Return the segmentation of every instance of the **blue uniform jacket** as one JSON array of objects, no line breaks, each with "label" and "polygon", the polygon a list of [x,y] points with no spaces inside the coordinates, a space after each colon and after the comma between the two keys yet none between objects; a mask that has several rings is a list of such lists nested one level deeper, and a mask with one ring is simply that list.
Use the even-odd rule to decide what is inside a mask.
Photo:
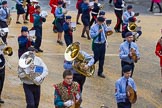
[{"label": "blue uniform jacket", "polygon": [[[122,77],[116,81],[115,85],[115,89],[116,93],[115,91],[115,96],[117,103],[121,102],[125,102],[126,98],[127,100],[126,91],[126,82],[127,80],[124,76]],[[137,90],[136,89],[136,85],[133,79],[131,78],[129,78],[128,81],[128,85],[132,87],[136,92]]]},{"label": "blue uniform jacket", "polygon": [[[125,42],[123,42],[120,46],[120,52],[119,56],[121,60],[126,62],[129,63],[133,63],[134,62],[133,59],[129,59],[131,58],[127,55],[130,53],[129,44],[126,40]],[[136,52],[137,57],[139,58],[140,56],[139,50],[137,44],[133,42],[131,42],[131,48],[133,48]]]},{"label": "blue uniform jacket", "polygon": [[72,31],[69,26],[69,23],[65,22],[63,25],[64,35],[72,36]]}]

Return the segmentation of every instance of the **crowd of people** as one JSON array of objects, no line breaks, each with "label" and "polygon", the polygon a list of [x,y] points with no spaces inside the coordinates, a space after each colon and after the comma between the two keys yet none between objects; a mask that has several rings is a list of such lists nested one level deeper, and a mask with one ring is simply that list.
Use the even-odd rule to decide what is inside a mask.
[{"label": "crowd of people", "polygon": [[[40,48],[42,41],[42,28],[43,24],[46,20],[47,15],[41,14],[41,8],[37,0],[25,0],[27,1],[16,0],[17,17],[16,24],[22,24],[19,20],[19,16],[22,15],[24,24],[28,24],[29,19],[33,26],[30,30],[26,25],[22,26],[21,30],[21,34],[18,38],[18,55],[19,59],[18,76],[23,83],[23,87],[25,95],[26,101],[26,108],[38,108],[40,99],[40,86],[43,81],[48,74],[48,70],[46,65],[41,58],[36,56],[35,53],[41,53],[44,51]],[[137,23],[141,21],[137,17],[140,13],[134,13],[132,5],[128,5],[122,0],[114,0],[114,12],[116,16],[117,22],[114,28],[115,33],[121,33],[121,37],[123,38],[123,42],[120,44],[119,51],[119,57],[121,60],[121,78],[118,79],[115,84],[115,96],[118,108],[131,108],[133,102],[128,98],[133,95],[127,90],[128,86],[132,88],[136,95],[137,90],[135,82],[132,77],[133,75],[135,64],[140,58],[140,54],[138,46],[136,41],[142,34],[141,27],[136,26],[136,22]],[[107,33],[112,32],[113,30],[109,25],[111,21],[105,18],[106,12],[102,10],[102,7],[98,0],[92,0],[90,5],[90,0],[77,0],[76,6],[78,13],[77,12],[76,23],[78,25],[82,25],[79,21],[80,15],[83,26],[82,33],[78,35],[82,38],[87,38],[88,40],[92,40],[92,45],[93,57],[84,51],[80,50],[79,52],[88,62],[82,66],[83,70],[86,71],[98,61],[98,66],[97,75],[101,78],[106,78],[106,75],[104,73],[104,67],[105,55],[107,48]],[[60,83],[54,85],[55,90],[54,95],[54,106],[57,108],[69,108],[75,105],[75,108],[79,108],[83,100],[82,99],[83,86],[86,80],[86,76],[80,73],[73,67],[73,63],[78,61],[76,60],[69,61],[65,59],[64,64],[63,81]],[[72,27],[71,22],[72,16],[65,14],[67,13],[66,8],[67,2],[63,0],[50,0],[49,4],[51,8],[51,12],[54,17],[53,23],[53,32],[58,33],[57,43],[62,46],[64,43],[62,37],[64,31],[64,40],[67,47],[71,45],[75,45],[80,46],[80,42],[74,42],[73,37],[73,31],[76,30]],[[9,28],[8,20],[10,16],[10,11],[5,0],[2,2],[2,6],[0,10],[0,28]],[[1,97],[5,76],[5,60],[3,50],[2,48],[0,51],[0,103],[4,103]],[[161,51],[162,43],[160,38],[157,44],[155,53],[160,57],[160,64],[162,64]],[[31,30],[35,30],[36,41],[29,38],[28,32]],[[4,36],[1,36],[3,43],[7,46],[7,38],[8,32],[6,32]],[[156,0],[152,0],[152,4],[150,10],[153,11],[153,4]],[[156,2],[158,5],[161,13],[161,8],[158,0]],[[27,12],[25,12],[24,6],[28,7],[27,8]],[[123,8],[126,7],[126,11],[123,12]],[[112,4],[112,0],[109,0],[109,3]]]}]

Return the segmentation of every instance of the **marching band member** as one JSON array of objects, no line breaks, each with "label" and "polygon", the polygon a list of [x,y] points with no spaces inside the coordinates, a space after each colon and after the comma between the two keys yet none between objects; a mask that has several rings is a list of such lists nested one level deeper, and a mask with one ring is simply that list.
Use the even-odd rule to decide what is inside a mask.
[{"label": "marching band member", "polygon": [[[131,50],[132,48],[135,52],[134,53],[136,54],[137,58],[138,61],[140,59],[140,55],[139,50],[137,44],[133,42],[133,36],[132,32],[127,32],[125,36],[126,40],[125,42],[121,43],[120,47],[120,51],[119,49],[120,53],[119,56],[121,60],[121,65],[122,69],[125,65],[129,65],[131,68],[131,76],[129,77],[132,77],[134,69],[134,65],[135,67],[134,62],[135,62],[132,57],[133,57],[133,52]],[[122,75],[123,77],[123,72]]]},{"label": "marching band member", "polygon": [[130,96],[130,92],[128,91],[127,90],[127,86],[131,86],[134,90],[136,93],[136,85],[134,81],[130,76],[131,76],[131,72],[132,68],[128,65],[125,65],[122,70],[124,76],[123,76],[119,79],[116,81],[115,86],[115,95],[117,103],[117,108],[131,108],[132,105],[131,104],[128,98]]},{"label": "marching band member", "polygon": [[98,5],[98,0],[93,0],[94,4],[93,9],[92,7],[91,15],[92,17],[90,23],[90,28],[95,21],[96,23],[97,18],[100,8]]},{"label": "marching band member", "polygon": [[[65,59],[64,64],[64,69],[69,70],[73,73],[73,81],[77,82],[78,83],[80,88],[80,90],[81,94],[83,90],[83,86],[86,80],[86,76],[83,75],[79,73],[74,69],[72,64],[74,64],[72,63],[76,61],[66,61]],[[84,67],[85,71],[86,70],[91,66],[94,64],[94,58],[87,53],[83,51],[80,51],[80,53],[86,58],[84,59],[90,60],[88,62]],[[81,98],[80,105],[82,100],[82,95]]]},{"label": "marching band member", "polygon": [[[41,85],[40,85],[44,78],[48,75],[48,71],[47,67],[41,58],[37,57],[34,52],[35,50],[34,48],[30,48],[30,51],[29,51],[25,53],[20,57],[18,71],[18,76],[23,83],[23,87],[25,95],[26,101],[26,108],[38,108],[40,99],[41,89]],[[39,72],[42,74],[40,76],[36,76],[33,80],[33,78],[31,78],[35,76],[32,76],[33,70],[34,72],[34,73],[38,71]],[[24,58],[27,57],[25,62],[29,62],[29,64],[21,63],[20,60]],[[34,69],[32,68],[35,67]]]},{"label": "marching band member", "polygon": [[[132,32],[133,36],[133,42],[137,41],[137,40],[142,34],[141,27],[136,27],[140,29],[136,29],[135,31],[130,31],[128,28],[129,25],[128,24],[126,25],[127,24],[123,25],[122,30],[122,37],[124,40],[125,42],[125,36],[127,32]],[[135,22],[135,19],[133,18],[129,18],[129,23],[131,23]]]},{"label": "marching band member", "polygon": [[74,105],[75,105],[80,102],[80,96],[81,98],[80,93],[79,84],[76,82],[72,81],[73,79],[73,75],[71,71],[69,70],[65,70],[63,73],[63,80],[64,78],[63,82],[62,82],[58,84],[54,85],[55,90],[54,93],[54,104],[56,108],[68,108]]},{"label": "marching band member", "polygon": [[47,18],[45,18],[41,16],[40,17],[40,13],[41,11],[40,6],[36,5],[38,6],[35,7],[36,11],[33,15],[34,17],[34,21],[33,25],[35,30],[36,30],[36,35],[35,33],[36,38],[34,48],[39,52],[43,52],[42,48],[41,50],[40,48],[42,40],[42,25],[44,21],[45,23],[46,19]]},{"label": "marching band member", "polygon": [[34,16],[33,15],[36,11],[35,7],[40,4],[38,2],[37,0],[31,0],[31,6],[30,4],[29,8],[30,22],[33,23],[34,23]]},{"label": "marching band member", "polygon": [[151,0],[151,6],[149,11],[152,12],[153,12],[154,3],[156,3],[158,5],[160,12],[158,13],[162,13],[162,9],[160,4],[161,0]]},{"label": "marching band member", "polygon": [[[76,61],[75,60],[73,61],[66,61],[65,59],[64,64],[64,69],[69,70],[73,73],[73,81],[76,81],[80,86],[80,90],[82,93],[84,83],[85,83],[86,78],[87,77],[77,72],[73,67],[72,63]],[[81,55],[82,55],[86,58],[84,59],[89,61],[88,62],[84,67],[86,71],[90,66],[92,66],[94,63],[94,58],[90,55],[84,51],[80,51]],[[74,42],[77,43],[79,45],[81,44],[78,42]]]},{"label": "marching band member", "polygon": [[132,5],[128,5],[127,8],[127,12],[126,10],[123,14],[123,25],[128,25],[130,17],[131,19],[132,17],[135,21],[137,19],[134,17],[135,13],[133,11],[133,6]]},{"label": "marching band member", "polygon": [[28,52],[28,48],[32,46],[31,45],[35,44],[27,37],[28,35],[28,28],[26,26],[22,26],[21,31],[21,36],[18,37],[18,43],[19,47],[18,52],[18,57],[20,58],[22,54],[26,52],[27,50]]},{"label": "marching band member", "polygon": [[62,12],[62,8],[63,2],[62,1],[58,1],[58,5],[55,11],[56,21],[55,22],[57,27],[58,35],[57,43],[60,43],[58,44],[63,45],[62,38],[63,27],[64,19],[64,13]]},{"label": "marching band member", "polygon": [[134,22],[138,21],[136,17],[137,15],[138,17],[138,13],[136,16],[136,13],[133,12],[133,8],[132,5],[128,5],[127,7],[127,11],[125,11],[123,15],[123,19],[122,34],[122,39],[123,37],[125,41],[125,34],[130,31],[130,32],[132,32],[134,37],[133,42],[135,42],[139,37],[140,36],[142,35],[141,27],[137,27],[140,28],[135,30],[136,31],[131,31],[128,29],[130,23],[136,23]]},{"label": "marching band member", "polygon": [[27,9],[25,17],[25,20],[30,20],[28,18],[30,6],[31,6],[31,0],[26,0],[27,4]]},{"label": "marching band member", "polygon": [[5,76],[5,61],[6,63],[5,59],[2,49],[0,49],[0,104],[3,104],[4,102],[4,100],[2,100],[2,92],[4,84]]},{"label": "marching band member", "polygon": [[83,2],[81,6],[82,10],[82,14],[81,18],[84,26],[83,28],[81,37],[86,38],[86,36],[84,35],[86,31],[87,37],[87,39],[90,40],[89,31],[90,17],[90,13],[89,0],[83,0]]},{"label": "marching band member", "polygon": [[115,32],[120,33],[121,31],[120,32],[120,27],[122,23],[122,17],[124,4],[124,0],[114,0],[114,8],[115,6],[114,11],[117,18],[117,22],[114,28]]},{"label": "marching band member", "polygon": [[[58,4],[58,0],[50,0],[49,4],[51,8],[51,12],[54,16],[55,19],[55,11],[57,7]],[[56,34],[57,33],[56,24],[55,26],[55,21],[54,19],[53,26],[53,30]]]},{"label": "marching band member", "polygon": [[[162,38],[161,36],[156,45],[155,54],[160,58],[160,62],[161,72],[161,77],[162,75]],[[162,93],[162,88],[161,91]]]},{"label": "marching band member", "polygon": [[93,26],[91,27],[90,31],[90,35],[93,40],[92,43],[92,48],[94,55],[95,62],[94,62],[95,64],[98,60],[99,62],[98,76],[102,78],[105,78],[105,75],[103,73],[103,68],[105,56],[106,48],[106,38],[105,34],[108,30],[109,32],[110,27],[109,29],[104,23],[105,19],[106,18],[100,17],[97,18],[97,23]]},{"label": "marching band member", "polygon": [[19,21],[19,17],[21,14],[24,21],[24,24],[28,23],[25,19],[25,9],[23,7],[22,0],[16,0],[16,4],[17,14],[17,19],[16,24],[21,24]]},{"label": "marching band member", "polygon": [[[3,28],[8,28],[7,21],[9,15],[10,15],[8,7],[7,9],[8,5],[7,7],[7,1],[3,1],[2,4],[2,8],[0,8],[0,27]],[[6,41],[8,33],[9,32],[5,32],[5,36],[2,36],[2,39],[5,44],[7,44],[7,39]]]},{"label": "marching band member", "polygon": [[64,39],[67,47],[68,46],[72,43],[73,43],[73,28],[71,26],[71,16],[66,16],[66,20],[64,24],[63,25],[64,35]]},{"label": "marching band member", "polygon": [[81,6],[83,2],[83,0],[77,0],[76,4],[76,8],[78,11],[76,20],[76,24],[82,25],[81,24],[78,20],[79,20],[80,14],[82,14],[82,10]]}]

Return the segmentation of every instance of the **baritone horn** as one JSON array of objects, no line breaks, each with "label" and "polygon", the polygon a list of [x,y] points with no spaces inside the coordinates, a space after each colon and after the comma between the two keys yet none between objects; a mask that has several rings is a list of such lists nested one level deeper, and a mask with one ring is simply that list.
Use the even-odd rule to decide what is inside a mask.
[{"label": "baritone horn", "polygon": [[72,65],[74,69],[75,70],[79,73],[87,77],[90,77],[94,74],[95,70],[95,66],[93,65],[89,67],[90,68],[86,70],[85,71],[83,67],[89,62],[85,59],[84,54],[83,56],[80,52],[80,47],[78,43],[79,42],[75,42],[75,43],[70,44],[66,49],[64,54],[65,60],[69,61],[73,61],[73,64]]},{"label": "baritone horn", "polygon": [[137,26],[138,25],[134,22],[129,22],[128,25],[127,29],[132,32],[136,32]]}]

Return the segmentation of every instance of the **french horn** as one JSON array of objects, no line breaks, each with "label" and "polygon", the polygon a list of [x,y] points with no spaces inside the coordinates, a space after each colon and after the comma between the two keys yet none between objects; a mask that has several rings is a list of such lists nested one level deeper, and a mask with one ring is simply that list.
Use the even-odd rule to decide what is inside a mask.
[{"label": "french horn", "polygon": [[77,71],[75,72],[77,72],[87,77],[90,77],[94,74],[95,70],[95,65],[90,66],[88,70],[84,70],[83,67],[88,63],[87,59],[86,61],[84,55],[83,56],[80,52],[80,47],[77,43],[77,42],[70,44],[66,49],[64,54],[65,60],[69,61],[73,61],[73,69]]}]

